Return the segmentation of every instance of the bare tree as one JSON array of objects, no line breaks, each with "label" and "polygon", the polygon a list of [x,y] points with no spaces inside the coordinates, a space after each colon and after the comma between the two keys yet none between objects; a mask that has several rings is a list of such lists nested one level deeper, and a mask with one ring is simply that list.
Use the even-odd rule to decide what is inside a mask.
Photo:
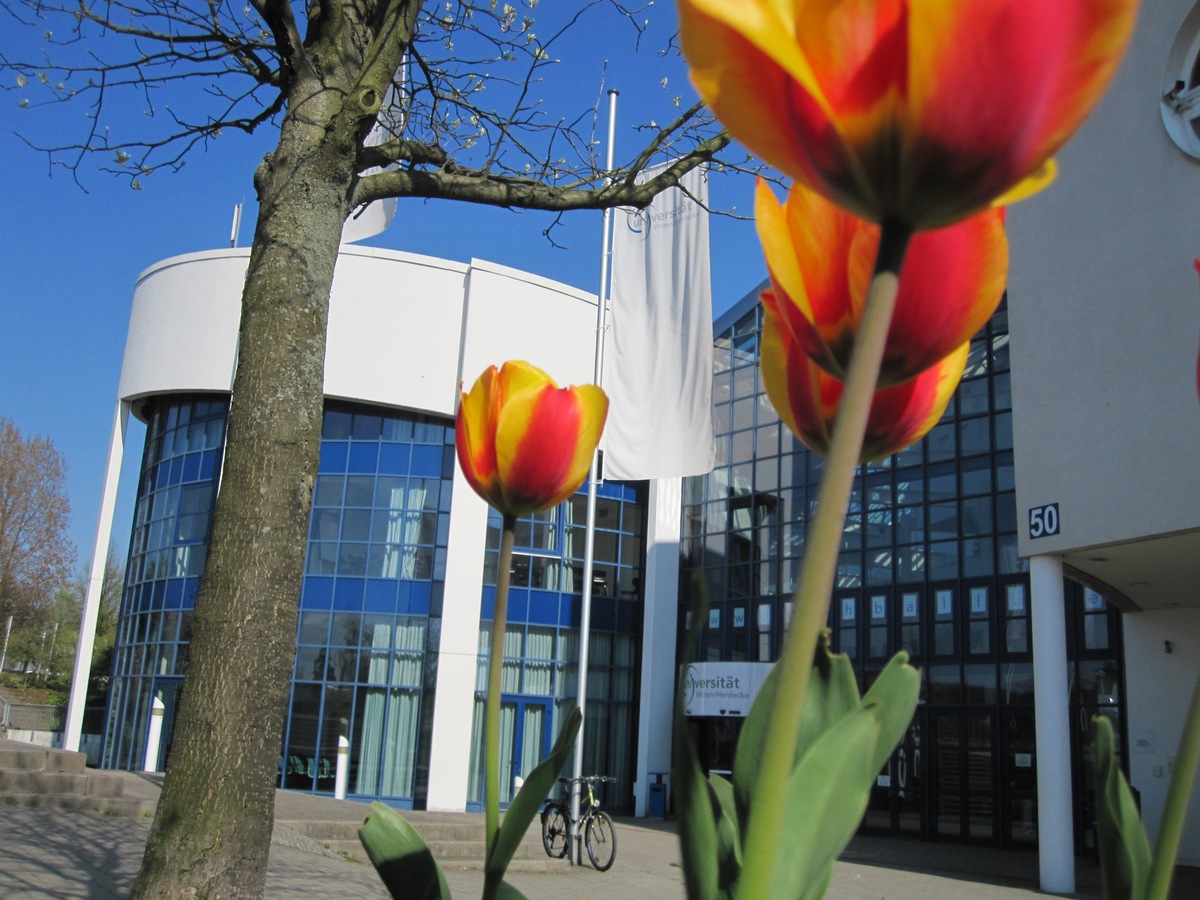
[{"label": "bare tree", "polygon": [[[589,17],[612,16],[636,45],[644,20],[619,0],[584,0],[534,12],[537,0],[428,2],[417,0],[249,0],[246,6],[213,0],[112,0],[98,7],[61,0],[0,0],[9,17],[46,33],[42,58],[0,53],[0,65],[24,104],[88,103],[89,128],[80,140],[42,149],[51,163],[78,175],[83,160],[97,153],[136,187],[152,171],[183,166],[187,152],[225,132],[278,126],[278,142],[254,173],[259,213],[243,296],[239,350],[224,466],[205,578],[197,601],[191,660],[164,787],[134,896],[242,896],[262,893],[286,694],[293,661],[298,596],[321,422],[327,307],[342,226],[351,212],[379,198],[432,198],[553,212],[645,204],[695,166],[709,161],[729,143],[700,106],[676,102],[661,124],[649,126],[644,148],[608,178],[597,157],[595,104],[557,116],[540,99],[566,32]],[[110,110],[127,94],[147,113],[141,135],[112,134],[105,125]],[[652,178],[638,179],[649,163],[676,160]],[[378,120],[388,130],[382,143],[365,140]]]},{"label": "bare tree", "polygon": [[15,629],[39,627],[45,610],[53,606],[59,590],[70,584],[75,548],[66,536],[70,515],[70,506],[65,487],[66,472],[63,458],[50,440],[36,436],[25,438],[10,419],[0,417],[0,624],[13,615]]}]

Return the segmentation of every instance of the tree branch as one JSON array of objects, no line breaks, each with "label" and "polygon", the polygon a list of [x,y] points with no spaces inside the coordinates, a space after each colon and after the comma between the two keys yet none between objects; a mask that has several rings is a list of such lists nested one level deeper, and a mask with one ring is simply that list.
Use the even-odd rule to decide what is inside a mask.
[{"label": "tree branch", "polygon": [[605,208],[615,206],[645,208],[659,192],[678,185],[685,173],[708,161],[732,140],[725,131],[705,141],[653,178],[641,183],[634,183],[634,170],[621,171],[612,184],[597,188],[553,185],[534,180],[462,171],[387,171],[364,177],[360,181],[352,202],[356,206],[387,197],[417,197],[429,199],[451,199],[501,207],[551,211]]}]

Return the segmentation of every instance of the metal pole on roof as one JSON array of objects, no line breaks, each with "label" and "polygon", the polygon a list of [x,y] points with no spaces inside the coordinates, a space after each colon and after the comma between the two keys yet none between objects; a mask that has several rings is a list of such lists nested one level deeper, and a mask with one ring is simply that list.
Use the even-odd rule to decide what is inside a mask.
[{"label": "metal pole on roof", "polygon": [[[594,549],[598,482],[600,478],[599,455],[598,449],[593,457],[588,480],[588,493],[585,538],[578,669],[578,704],[583,720],[575,745],[572,778],[579,779],[582,775],[586,722],[586,711],[591,602],[593,589]],[[600,385],[602,381],[607,306],[610,283],[609,279],[613,212],[610,207],[603,211],[601,264],[597,308],[594,366],[594,383]],[[580,784],[575,780],[571,792],[571,816],[573,824],[571,859],[574,864],[582,864],[582,836],[579,832],[580,804]],[[616,106],[618,91],[610,88],[607,146],[605,169],[610,173],[614,164]],[[612,178],[606,178],[605,184],[609,184]]]}]

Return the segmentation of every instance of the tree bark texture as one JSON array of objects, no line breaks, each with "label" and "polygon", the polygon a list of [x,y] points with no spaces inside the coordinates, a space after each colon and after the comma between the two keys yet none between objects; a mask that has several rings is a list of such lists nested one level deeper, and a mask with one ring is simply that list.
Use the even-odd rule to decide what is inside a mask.
[{"label": "tree bark texture", "polygon": [[289,685],[295,652],[296,623],[314,475],[316,471],[323,409],[323,379],[328,303],[338,245],[353,183],[357,135],[338,92],[301,86],[293,94],[277,151],[263,164],[258,179],[261,207],[242,302],[239,353],[223,469],[206,572],[197,601],[191,652],[166,779],[132,897],[254,897],[263,894]]}]

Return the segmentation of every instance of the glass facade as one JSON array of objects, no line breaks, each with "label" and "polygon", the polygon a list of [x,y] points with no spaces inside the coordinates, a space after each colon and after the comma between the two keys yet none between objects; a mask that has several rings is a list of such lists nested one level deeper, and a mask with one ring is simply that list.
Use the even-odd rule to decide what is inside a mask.
[{"label": "glass facade", "polygon": [[402,808],[423,802],[427,788],[437,645],[440,633],[454,455],[451,421],[329,402],[324,417],[318,475],[315,487],[299,619],[291,704],[282,761],[282,787],[332,793],[339,736],[349,740],[348,796],[381,797]]},{"label": "glass facade", "polygon": [[[834,649],[850,656],[864,691],[895,652],[906,650],[923,674],[921,702],[907,735],[877,780],[863,827],[924,837],[1018,845],[1036,842],[1036,761],[1033,716],[1033,671],[1027,566],[1018,556],[1007,316],[1004,306],[972,342],[963,382],[943,417],[925,439],[892,457],[860,467],[844,530],[829,621]],[[713,393],[719,464],[709,476],[684,480],[683,578],[702,572],[709,588],[710,613],[694,656],[703,661],[774,661],[780,651],[809,521],[822,477],[824,459],[806,449],[779,420],[764,392],[757,364],[762,315],[754,292],[716,323]],[[1120,721],[1120,616],[1095,593],[1087,606],[1080,586],[1069,584],[1073,679],[1075,771],[1085,778],[1083,752],[1090,715],[1098,710]],[[703,762],[711,769],[729,769],[740,719],[692,721]],[[1081,849],[1088,845],[1092,818],[1082,802],[1077,812]],[[685,600],[680,607],[681,634],[688,615]]]},{"label": "glass facade", "polygon": [[[515,777],[525,777],[550,748],[566,711],[575,705],[578,694],[578,672],[587,495],[582,491],[556,508],[519,520],[515,536],[504,656],[501,746],[513,748],[500,756],[509,763],[501,773],[501,802],[510,801]],[[636,744],[637,691],[643,600],[642,582],[646,507],[644,487],[610,482],[598,486],[591,607],[584,756],[585,773],[603,773],[617,780],[607,787],[606,805],[622,811],[631,808]],[[501,530],[500,514],[490,511],[480,628],[469,808],[482,808],[483,765],[480,745]]]},{"label": "glass facade", "polygon": [[[147,433],[139,482],[115,652],[102,764],[109,768],[142,769],[151,704],[157,693],[165,704],[168,718],[173,715],[176,694],[186,670],[194,604],[204,566],[211,513],[220,471],[228,402],[226,397],[193,396],[176,398],[147,407]],[[166,731],[159,761],[165,759],[170,733]]]},{"label": "glass facade", "polygon": [[[290,711],[280,761],[281,785],[287,788],[332,793],[338,738],[345,735],[351,743],[348,794],[384,798],[401,807],[421,802],[426,787],[437,640],[439,636],[453,464],[453,427],[448,420],[330,402],[325,412],[300,609]],[[156,694],[165,705],[164,740],[157,765],[160,769],[169,747],[175,701],[185,676],[192,616],[203,565],[222,453],[228,398],[182,396],[159,399],[147,407],[148,425],[116,652],[103,761],[109,767],[140,769],[144,759],[149,706]]]},{"label": "glass facade", "polygon": [[[332,794],[339,737],[349,741],[348,796],[384,799],[398,807],[422,806],[427,793],[437,657],[441,628],[454,457],[452,421],[331,401],[326,407],[299,610],[296,659],[280,763],[281,787]],[[151,704],[156,696],[165,706],[162,749],[152,764],[161,770],[169,749],[176,700],[184,685],[194,605],[203,568],[222,454],[228,398],[192,395],[156,399],[146,406],[148,426],[117,644],[103,761],[108,768],[142,769]],[[577,695],[586,494],[581,493],[553,509],[519,521],[513,565],[502,710],[504,740],[514,747],[503,802],[511,798],[514,777],[526,775],[551,746],[564,710],[574,704]],[[644,485],[608,483],[599,488],[595,539],[585,766],[616,778],[606,801],[620,810],[631,806],[634,763],[646,505]],[[472,808],[481,802],[482,764],[478,748],[497,568],[500,517],[490,510],[479,621],[479,669],[468,796]]]}]

